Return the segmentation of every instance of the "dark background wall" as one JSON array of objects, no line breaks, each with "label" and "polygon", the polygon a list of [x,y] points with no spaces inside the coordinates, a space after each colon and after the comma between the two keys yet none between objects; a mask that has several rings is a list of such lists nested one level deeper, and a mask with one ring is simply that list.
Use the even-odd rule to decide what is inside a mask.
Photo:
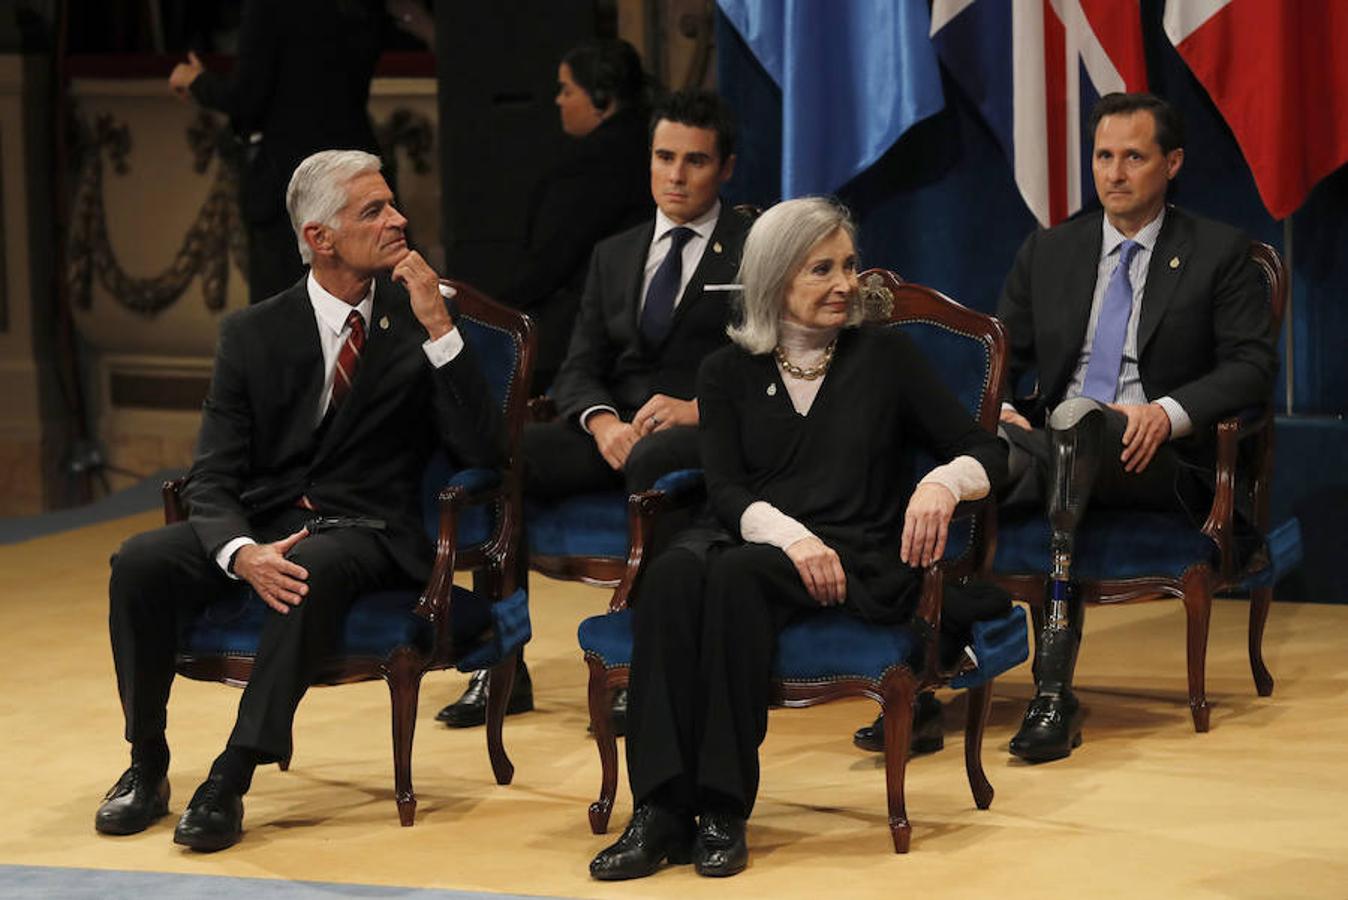
[{"label": "dark background wall", "polygon": [[[943,73],[946,109],[908,131],[878,163],[837,191],[860,220],[863,264],[892,268],[906,278],[938,288],[969,306],[991,312],[1019,245],[1036,224],[1017,191],[1010,166],[972,104]],[[1290,329],[1296,347],[1291,368],[1295,416],[1279,418],[1274,521],[1297,517],[1303,529],[1306,561],[1291,590],[1301,599],[1336,599],[1348,602],[1348,579],[1334,571],[1348,528],[1348,445],[1348,311],[1348,166],[1321,182],[1291,220],[1292,306],[1283,328]],[[1260,202],[1250,171],[1222,117],[1162,31],[1163,0],[1141,0],[1150,88],[1179,107],[1187,126],[1186,163],[1173,188],[1173,201],[1191,210],[1238,225],[1288,256],[1283,223],[1272,220]],[[718,77],[720,88],[739,113],[743,135],[735,178],[727,188],[734,201],[769,205],[780,197],[781,93],[727,20],[718,16]],[[1285,365],[1277,386],[1278,409],[1286,410]]]}]

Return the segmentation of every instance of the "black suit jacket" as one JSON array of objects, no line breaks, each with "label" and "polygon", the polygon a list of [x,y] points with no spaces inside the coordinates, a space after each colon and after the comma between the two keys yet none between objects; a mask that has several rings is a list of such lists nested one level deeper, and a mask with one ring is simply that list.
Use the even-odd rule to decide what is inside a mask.
[{"label": "black suit jacket", "polygon": [[360,149],[380,153],[367,111],[370,82],[379,56],[387,16],[380,0],[334,3],[330,0],[245,0],[242,10],[236,63],[231,74],[205,71],[192,84],[191,93],[200,104],[227,114],[235,131],[244,139],[256,132],[263,134],[260,145],[250,146],[241,184],[242,211],[247,220],[259,224],[284,214],[284,192],[296,165],[309,155],[323,149]]},{"label": "black suit jacket", "polygon": [[[1235,228],[1169,207],[1150,262],[1138,326],[1138,367],[1147,398],[1173,397],[1184,409],[1194,425],[1194,439],[1181,443],[1180,449],[1196,450],[1210,445],[1211,429],[1221,417],[1267,401],[1277,366],[1265,283],[1248,256],[1250,238]],[[1041,426],[1050,410],[1062,400],[1084,344],[1102,245],[1102,212],[1096,211],[1048,230],[1037,230],[1023,243],[1002,292],[996,313],[1008,327],[1011,341],[1010,384],[1014,386],[1025,372],[1038,373],[1039,396],[1025,413],[1032,423]]]},{"label": "black suit jacket", "polygon": [[197,455],[183,493],[190,507],[189,520],[210,557],[231,538],[252,534],[253,524],[308,497],[324,515],[378,517],[388,522],[383,537],[394,559],[414,580],[427,577],[433,550],[421,526],[421,479],[432,450],[443,445],[457,465],[495,467],[504,459],[502,420],[468,346],[450,363],[434,369],[421,347],[427,333],[412,313],[406,291],[382,276],[377,281],[367,343],[352,389],[338,412],[315,429],[324,377],[317,322],[304,279],[278,296],[227,317],[222,323],[211,386],[205,401]]},{"label": "black suit jacket", "polygon": [[613,406],[625,419],[657,392],[687,400],[695,397],[697,368],[706,355],[728,342],[726,332],[736,295],[730,291],[703,292],[703,285],[732,283],[736,279],[742,247],[750,222],[725,203],[701,260],[676,308],[668,335],[659,345],[651,345],[640,335],[638,319],[645,264],[654,231],[654,220],[604,240],[595,247],[568,353],[552,390],[560,414],[571,419],[596,404]]}]

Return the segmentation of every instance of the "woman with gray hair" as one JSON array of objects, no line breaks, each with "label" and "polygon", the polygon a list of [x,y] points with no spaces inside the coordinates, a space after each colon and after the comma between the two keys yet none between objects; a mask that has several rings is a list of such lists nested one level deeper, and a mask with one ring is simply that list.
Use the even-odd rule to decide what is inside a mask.
[{"label": "woman with gray hair", "polygon": [[[756,220],[742,255],[743,319],[729,330],[734,344],[706,358],[698,376],[701,445],[710,509],[703,523],[685,532],[653,562],[637,587],[626,756],[636,812],[620,839],[592,860],[591,875],[606,880],[640,877],[670,863],[693,861],[702,876],[732,876],[747,865],[746,826],[760,779],[757,751],[766,731],[771,668],[778,631],[801,610],[834,605],[869,622],[903,625],[912,619],[920,592],[921,569],[943,555],[947,524],[958,501],[984,496],[1006,473],[1006,450],[996,438],[978,427],[904,334],[892,328],[860,328],[855,228],[845,208],[825,198],[781,202]],[[967,592],[951,585],[944,599],[942,627],[955,633],[957,650],[973,621],[1006,613],[1009,600],[995,590]],[[916,445],[945,461],[911,489],[902,461]]]}]

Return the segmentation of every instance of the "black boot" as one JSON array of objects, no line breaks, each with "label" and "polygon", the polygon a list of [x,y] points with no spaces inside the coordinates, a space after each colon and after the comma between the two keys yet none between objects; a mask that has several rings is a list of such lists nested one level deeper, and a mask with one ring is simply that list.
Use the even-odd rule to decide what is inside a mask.
[{"label": "black boot", "polygon": [[[486,722],[486,708],[489,674],[489,670],[477,670],[471,677],[468,687],[459,699],[443,708],[436,714],[436,719],[453,728],[476,727]],[[521,659],[517,669],[509,701],[506,710],[507,715],[534,710],[532,683],[527,667]]]},{"label": "black boot", "polygon": [[1083,606],[1074,596],[1069,603],[1069,628],[1044,627],[1038,642],[1035,665],[1037,680],[1036,694],[1028,706],[1020,729],[1010,742],[1009,749],[1013,755],[1030,762],[1043,762],[1067,757],[1081,742],[1081,707],[1071,687],[1080,642]]},{"label": "black boot", "polygon": [[[940,751],[944,745],[944,736],[942,720],[942,705],[930,691],[918,694],[915,706],[910,742],[910,757]],[[882,714],[870,725],[858,728],[853,737],[854,745],[861,749],[873,752],[884,752],[884,718]]]}]

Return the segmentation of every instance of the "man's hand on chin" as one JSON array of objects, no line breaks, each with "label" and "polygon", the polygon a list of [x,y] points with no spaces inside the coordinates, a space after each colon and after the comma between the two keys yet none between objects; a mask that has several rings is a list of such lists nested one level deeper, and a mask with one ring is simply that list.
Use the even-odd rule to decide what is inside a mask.
[{"label": "man's hand on chin", "polygon": [[401,285],[408,291],[413,313],[426,329],[431,340],[437,340],[453,329],[454,323],[447,310],[439,288],[439,277],[419,253],[409,249],[394,266],[391,273],[392,280]]}]

